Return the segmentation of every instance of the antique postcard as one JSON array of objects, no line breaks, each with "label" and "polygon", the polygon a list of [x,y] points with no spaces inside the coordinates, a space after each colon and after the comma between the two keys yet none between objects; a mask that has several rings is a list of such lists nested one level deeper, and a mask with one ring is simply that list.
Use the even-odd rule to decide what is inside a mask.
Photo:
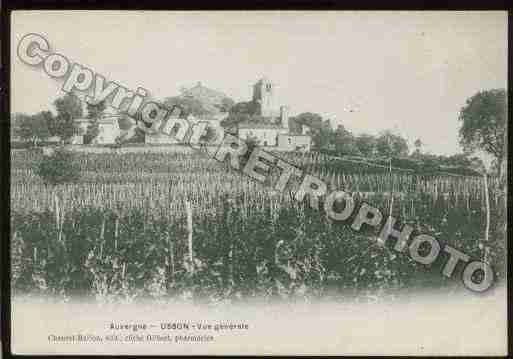
[{"label": "antique postcard", "polygon": [[10,349],[14,355],[74,355],[505,355],[507,351],[507,220],[508,14],[504,11],[47,11],[13,11],[10,16]]}]

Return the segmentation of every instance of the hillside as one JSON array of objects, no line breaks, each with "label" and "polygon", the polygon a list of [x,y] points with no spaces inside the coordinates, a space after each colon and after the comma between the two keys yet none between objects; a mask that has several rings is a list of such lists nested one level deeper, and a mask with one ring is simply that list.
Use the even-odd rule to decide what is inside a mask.
[{"label": "hillside", "polygon": [[181,95],[173,97],[166,98],[164,102],[168,105],[174,105],[178,104],[184,107],[187,112],[197,116],[208,115],[217,115],[228,111],[230,107],[234,104],[234,101],[223,93],[219,91],[203,86],[201,82],[199,82],[193,87],[182,90]]}]

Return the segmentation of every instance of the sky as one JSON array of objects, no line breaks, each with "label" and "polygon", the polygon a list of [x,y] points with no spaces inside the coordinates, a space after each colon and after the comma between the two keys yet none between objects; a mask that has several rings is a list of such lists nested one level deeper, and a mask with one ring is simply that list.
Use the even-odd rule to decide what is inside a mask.
[{"label": "sky", "polygon": [[50,44],[51,50],[133,90],[142,87],[159,99],[178,94],[181,87],[192,87],[200,80],[203,85],[223,92],[236,101],[251,100],[252,84],[265,75],[275,84],[275,105],[288,105],[292,115],[307,112],[319,113],[335,125],[341,124],[356,134],[365,133],[376,134],[385,129],[390,129],[408,138],[411,144],[419,137],[424,144],[424,151],[439,154],[451,154],[462,152],[458,142],[459,112],[466,100],[480,90],[507,87],[507,12],[377,12],[296,11],[162,12],[140,11],[121,12],[111,11],[16,11],[11,14],[11,112],[33,113],[52,108],[53,101],[64,94],[61,90],[62,82],[49,77],[40,67],[23,64],[16,55],[16,46],[25,33],[42,34]]}]

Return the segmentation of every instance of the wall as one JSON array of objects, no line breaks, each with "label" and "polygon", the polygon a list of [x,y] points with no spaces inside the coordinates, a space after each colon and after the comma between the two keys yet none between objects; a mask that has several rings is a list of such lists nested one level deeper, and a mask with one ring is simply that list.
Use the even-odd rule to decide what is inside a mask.
[{"label": "wall", "polygon": [[279,129],[253,128],[247,129],[239,129],[239,137],[244,140],[247,140],[248,138],[255,137],[259,140],[259,144],[263,146],[277,146],[277,135],[281,132]]},{"label": "wall", "polygon": [[292,151],[298,150],[307,152],[310,151],[311,145],[311,137],[302,135],[290,135],[282,134],[278,136],[278,147],[283,150]]}]

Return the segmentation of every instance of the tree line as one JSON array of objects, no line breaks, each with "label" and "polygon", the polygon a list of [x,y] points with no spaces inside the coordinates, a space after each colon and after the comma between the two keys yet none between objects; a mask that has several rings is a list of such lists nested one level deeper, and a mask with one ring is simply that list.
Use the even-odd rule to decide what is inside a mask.
[{"label": "tree line", "polygon": [[[459,143],[463,149],[462,153],[449,156],[431,154],[423,152],[423,144],[421,139],[416,139],[413,144],[414,148],[409,147],[407,139],[390,130],[385,130],[377,135],[365,134],[355,135],[341,124],[334,127],[330,120],[323,118],[319,113],[305,112],[289,119],[289,127],[291,132],[300,133],[302,126],[307,126],[312,139],[312,150],[322,152],[337,156],[357,156],[369,159],[379,159],[388,158],[413,160],[425,167],[453,167],[472,168],[481,172],[484,166],[482,160],[475,154],[480,151],[491,155],[494,159],[490,170],[500,176],[505,173],[507,133],[506,128],[507,104],[507,92],[503,89],[492,89],[480,91],[468,99],[460,111],[458,119],[460,123],[459,136]],[[269,121],[259,116],[259,104],[252,101],[238,102],[230,107],[228,116],[221,124],[227,129],[235,132],[238,124],[243,122],[247,123]]]},{"label": "tree line", "polygon": [[[84,117],[84,111],[82,106],[82,102],[75,94],[68,94],[57,99],[53,103],[56,114],[48,110],[44,110],[34,114],[17,113],[12,116],[11,121],[11,135],[18,136],[21,140],[36,146],[47,141],[52,137],[58,138],[61,143],[68,143],[77,132],[77,128],[74,120]],[[86,102],[86,112],[85,117],[91,121],[84,136],[87,143],[98,135],[98,121],[101,117],[106,107],[104,102],[93,104]]]},{"label": "tree line", "polygon": [[[458,119],[460,123],[459,142],[463,149],[462,153],[450,156],[439,156],[423,152],[421,138],[414,142],[414,150],[410,149],[406,139],[390,130],[386,130],[377,135],[365,134],[356,135],[339,123],[335,128],[329,120],[316,113],[308,112],[289,118],[289,127],[292,132],[300,133],[302,126],[307,126],[313,142],[313,150],[339,156],[359,156],[367,158],[409,158],[425,164],[436,163],[443,166],[483,168],[482,161],[474,155],[478,151],[485,152],[494,158],[491,169],[500,176],[505,174],[507,134],[506,128],[507,94],[503,88],[480,91],[468,99],[460,111]],[[45,110],[32,115],[18,113],[13,116],[11,124],[12,134],[35,146],[51,137],[57,136],[63,144],[70,140],[77,131],[73,120],[84,116],[81,100],[73,94],[68,94],[54,101],[56,116],[51,111]],[[227,111],[228,115],[220,124],[228,131],[236,132],[238,124],[242,122],[260,122],[269,120],[258,116],[259,104],[252,101],[237,102],[225,97],[221,103],[216,105],[222,113]],[[164,105],[171,107],[179,104],[187,114],[198,116],[210,116],[209,111],[200,100],[189,96],[178,96],[165,99]],[[93,104],[86,102],[86,118],[91,120],[84,137],[84,142],[88,144],[98,133],[98,121],[105,109],[105,102]]]}]

